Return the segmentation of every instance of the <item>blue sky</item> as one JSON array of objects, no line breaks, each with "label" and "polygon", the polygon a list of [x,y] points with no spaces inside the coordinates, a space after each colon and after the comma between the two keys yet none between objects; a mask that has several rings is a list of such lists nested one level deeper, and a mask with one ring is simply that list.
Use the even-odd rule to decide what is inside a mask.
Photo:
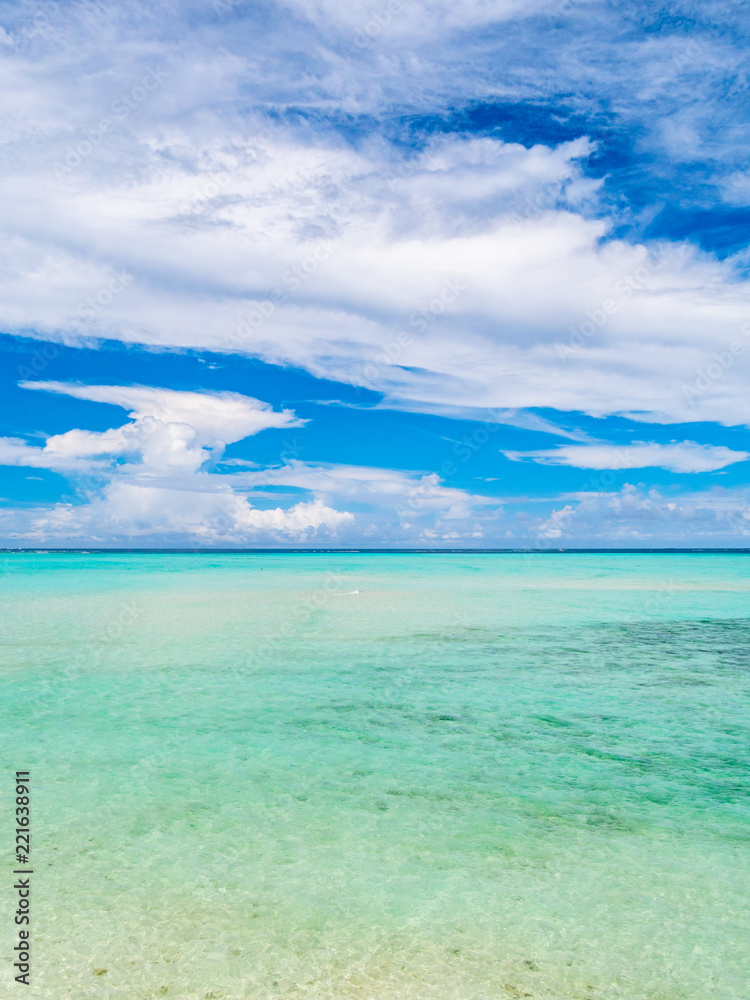
[{"label": "blue sky", "polygon": [[432,547],[747,546],[750,529],[747,371],[750,357],[748,19],[745,3],[618,4],[587,0],[501,0],[413,3],[406,0],[85,4],[0,4],[4,102],[0,292],[0,546],[427,546]]}]

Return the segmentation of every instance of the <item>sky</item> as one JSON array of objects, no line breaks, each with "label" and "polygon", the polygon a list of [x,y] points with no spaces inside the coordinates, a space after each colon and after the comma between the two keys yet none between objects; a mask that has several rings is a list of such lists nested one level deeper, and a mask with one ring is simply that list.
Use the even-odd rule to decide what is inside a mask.
[{"label": "sky", "polygon": [[750,547],[750,252],[749,12],[747,2],[658,3],[599,0],[198,0],[114,3],[0,3],[3,145],[0,163],[0,547],[348,547],[507,548]]}]

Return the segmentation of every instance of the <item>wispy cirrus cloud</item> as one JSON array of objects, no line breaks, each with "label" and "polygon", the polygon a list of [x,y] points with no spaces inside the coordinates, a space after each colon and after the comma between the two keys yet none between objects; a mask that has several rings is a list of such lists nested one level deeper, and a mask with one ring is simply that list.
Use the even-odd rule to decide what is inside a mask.
[{"label": "wispy cirrus cloud", "polygon": [[[692,31],[641,9],[619,12],[619,36],[606,4],[404,4],[370,47],[355,55],[343,43],[374,15],[372,7],[301,3],[209,10],[175,21],[159,4],[150,15],[151,43],[142,45],[143,8],[61,8],[47,34],[11,51],[14,78],[34,115],[10,113],[6,245],[12,257],[3,289],[5,327],[51,337],[106,338],[150,345],[238,351],[360,385],[366,363],[404,329],[446,281],[459,275],[468,291],[413,343],[400,363],[383,365],[373,386],[399,405],[578,408],[593,414],[635,413],[669,421],[747,422],[743,379],[735,369],[690,406],[673,382],[688,383],[716,348],[739,337],[747,288],[732,265],[685,243],[685,235],[640,224],[623,191],[612,191],[619,156],[637,160],[646,191],[671,170],[693,177],[678,135],[690,135],[691,154],[718,171],[728,152],[707,117],[724,114],[712,95],[722,73],[742,73],[742,53],[732,32],[715,26],[716,5],[706,5]],[[126,269],[134,280],[105,310],[78,316],[79,305],[99,289],[112,269]],[[557,346],[614,297],[616,309],[574,357],[561,361]],[[624,302],[617,284],[657,253],[662,267]],[[338,247],[308,281],[293,277],[324,239]],[[266,301],[273,313],[247,338],[233,336],[245,317]],[[77,68],[101,62],[96,94],[83,91]],[[263,31],[263,56],[249,61],[241,40]],[[305,74],[287,72],[303,48],[308,52]],[[57,162],[67,166],[55,185],[41,182]],[[140,80],[148,72],[160,74],[158,87],[146,88]],[[574,109],[561,106],[561,92],[578,94]],[[533,84],[525,69],[531,46],[536,68]],[[608,156],[609,172],[590,168],[599,156]],[[499,22],[505,29],[488,44],[486,30]],[[118,112],[128,86],[139,94]],[[103,119],[116,125],[92,140]],[[705,167],[699,198],[708,197]],[[638,135],[639,151],[623,146]]]},{"label": "wispy cirrus cloud", "polygon": [[724,446],[701,445],[694,442],[685,441],[668,444],[644,443],[639,442],[621,446],[597,443],[582,445],[565,445],[557,448],[527,452],[505,451],[505,456],[514,461],[528,460],[548,465],[567,466],[583,469],[616,470],[650,468],[661,468],[680,473],[700,473],[720,470],[734,463],[750,460],[750,452],[732,450]]}]

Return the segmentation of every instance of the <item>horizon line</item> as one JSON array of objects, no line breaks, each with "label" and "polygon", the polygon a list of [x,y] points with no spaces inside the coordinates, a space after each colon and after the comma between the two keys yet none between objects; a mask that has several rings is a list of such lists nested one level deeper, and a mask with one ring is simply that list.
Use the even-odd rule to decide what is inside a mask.
[{"label": "horizon line", "polygon": [[62,547],[39,546],[35,547],[0,547],[0,554],[47,554],[58,553],[81,554],[264,554],[526,554],[530,553],[547,554],[583,553],[588,554],[605,553],[614,554],[618,553],[655,554],[663,553],[680,554],[698,554],[702,553],[725,554],[750,554],[750,547],[588,547],[566,548],[553,547],[485,548],[351,548],[272,548],[268,547],[248,548],[126,547]]}]

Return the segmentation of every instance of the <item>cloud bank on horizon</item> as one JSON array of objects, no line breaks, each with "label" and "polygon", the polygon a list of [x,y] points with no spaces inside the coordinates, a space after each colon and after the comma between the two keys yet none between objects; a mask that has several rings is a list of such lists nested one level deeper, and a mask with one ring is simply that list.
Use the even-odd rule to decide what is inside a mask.
[{"label": "cloud bank on horizon", "polygon": [[750,133],[747,118],[749,17],[742,2],[617,5],[603,0],[433,0],[297,0],[85,5],[54,1],[0,6],[4,101],[0,297],[4,387],[0,452],[0,545],[27,545],[654,546],[747,546],[750,533],[748,493]]}]

